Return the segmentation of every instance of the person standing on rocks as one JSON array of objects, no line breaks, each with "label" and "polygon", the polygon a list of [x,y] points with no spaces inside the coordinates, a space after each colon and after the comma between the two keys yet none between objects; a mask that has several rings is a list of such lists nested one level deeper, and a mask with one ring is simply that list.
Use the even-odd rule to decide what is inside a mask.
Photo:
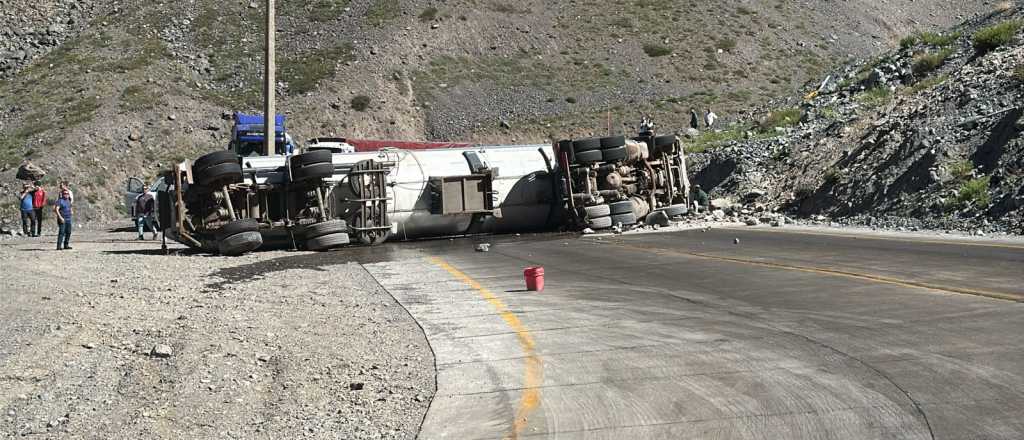
[{"label": "person standing on rocks", "polygon": [[35,237],[41,237],[41,230],[44,218],[44,212],[47,201],[47,194],[40,181],[35,181],[35,189],[33,195],[33,205],[36,223],[36,228],[34,232]]},{"label": "person standing on rocks", "polygon": [[706,127],[710,131],[719,117],[709,108],[706,113],[704,118]]},{"label": "person standing on rocks", "polygon": [[154,225],[154,220],[153,216],[155,208],[155,202],[152,194],[144,190],[136,199],[133,209],[138,231],[138,240],[143,240],[145,228],[148,227],[152,232],[154,241],[157,237],[157,229]]},{"label": "person standing on rocks", "polygon": [[71,235],[73,228],[73,204],[71,200],[71,194],[69,190],[61,190],[60,197],[54,205],[54,212],[58,223],[57,250],[72,250],[69,244]]},{"label": "person standing on rocks", "polygon": [[699,129],[699,117],[697,113],[695,108],[691,108],[690,111],[690,128],[694,129],[695,130]]},{"label": "person standing on rocks", "polygon": [[36,228],[36,221],[35,212],[33,204],[33,186],[27,183],[23,185],[23,190],[19,196],[20,204],[22,226],[24,235],[29,237],[33,236]]}]

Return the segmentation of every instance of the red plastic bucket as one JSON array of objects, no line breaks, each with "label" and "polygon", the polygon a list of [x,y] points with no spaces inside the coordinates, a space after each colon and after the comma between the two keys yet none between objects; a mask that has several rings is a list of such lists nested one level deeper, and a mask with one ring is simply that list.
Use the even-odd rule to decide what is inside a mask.
[{"label": "red plastic bucket", "polygon": [[524,275],[526,286],[528,291],[542,291],[544,287],[544,271],[543,267],[536,266],[538,267],[529,267],[524,270]]}]

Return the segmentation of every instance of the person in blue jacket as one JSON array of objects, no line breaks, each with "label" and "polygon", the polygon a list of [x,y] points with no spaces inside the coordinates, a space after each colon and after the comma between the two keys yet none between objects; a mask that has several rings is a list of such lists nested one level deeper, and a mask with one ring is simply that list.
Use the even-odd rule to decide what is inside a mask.
[{"label": "person in blue jacket", "polygon": [[60,192],[60,197],[54,205],[54,212],[58,223],[57,250],[73,250],[69,244],[71,235],[73,228],[73,213],[74,215],[73,205],[70,198],[70,190],[64,189]]}]

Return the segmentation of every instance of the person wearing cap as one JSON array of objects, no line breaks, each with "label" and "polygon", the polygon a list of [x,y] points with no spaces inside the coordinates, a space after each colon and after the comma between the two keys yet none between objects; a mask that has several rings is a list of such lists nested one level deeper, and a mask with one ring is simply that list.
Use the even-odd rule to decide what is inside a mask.
[{"label": "person wearing cap", "polygon": [[33,236],[36,229],[36,221],[35,212],[33,204],[33,186],[27,183],[23,185],[23,189],[19,197],[20,201],[21,218],[23,229],[23,234],[26,236]]},{"label": "person wearing cap", "polygon": [[73,228],[73,205],[70,198],[70,191],[66,190],[62,190],[59,198],[54,205],[54,212],[58,223],[57,250],[72,250],[69,244],[70,238]]},{"label": "person wearing cap", "polygon": [[45,206],[47,205],[47,194],[40,181],[35,181],[35,188],[33,194],[33,206],[35,214],[36,228],[34,232],[34,236],[37,237],[41,236],[41,230],[44,219]]},{"label": "person wearing cap", "polygon": [[133,208],[134,215],[136,218],[136,222],[138,233],[138,240],[143,240],[145,228],[149,228],[152,232],[152,238],[154,241],[157,237],[157,229],[154,224],[154,220],[153,216],[155,209],[155,203],[154,198],[149,191],[144,190],[136,199]]}]

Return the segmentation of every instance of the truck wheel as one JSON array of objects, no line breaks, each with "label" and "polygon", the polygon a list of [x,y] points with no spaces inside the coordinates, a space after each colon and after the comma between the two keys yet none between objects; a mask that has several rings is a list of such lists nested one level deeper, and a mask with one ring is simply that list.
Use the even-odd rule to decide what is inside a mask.
[{"label": "truck wheel", "polygon": [[259,227],[259,222],[255,219],[242,219],[227,223],[215,231],[215,236],[218,241],[222,241],[226,238],[243,232],[251,232],[258,231]]},{"label": "truck wheel", "polygon": [[247,252],[255,250],[261,246],[263,242],[260,232],[248,231],[239,233],[218,241],[218,248],[221,255],[230,256],[235,256],[243,254]]},{"label": "truck wheel", "polygon": [[674,145],[676,141],[676,136],[672,135],[665,135],[654,138],[654,143],[653,148],[660,148]]},{"label": "truck wheel", "polygon": [[620,214],[633,213],[634,206],[632,201],[628,200],[624,201],[615,202],[610,204],[610,213],[613,215]]},{"label": "truck wheel", "polygon": [[600,139],[600,143],[601,149],[606,149],[610,148],[621,147],[625,145],[625,136],[613,136],[611,137],[605,137]]},{"label": "truck wheel", "polygon": [[664,207],[660,208],[655,211],[664,211],[670,218],[685,215],[688,211],[688,206],[684,204],[677,204]]},{"label": "truck wheel", "polygon": [[596,150],[598,150],[601,148],[601,144],[600,139],[594,138],[588,139],[582,139],[573,141],[572,145],[575,152],[578,153]]},{"label": "truck wheel", "polygon": [[631,212],[629,213],[619,214],[615,214],[610,217],[612,224],[633,225],[637,223],[637,219],[635,215]]},{"label": "truck wheel", "polygon": [[347,223],[343,220],[330,220],[324,222],[308,225],[303,227],[298,231],[298,235],[308,240],[314,238],[331,234],[347,232]]},{"label": "truck wheel", "polygon": [[562,140],[558,142],[558,148],[560,152],[564,152],[568,155],[568,159],[569,163],[575,163],[575,151],[572,147],[572,140]]},{"label": "truck wheel", "polygon": [[295,167],[292,168],[292,182],[301,182],[314,179],[331,177],[334,173],[334,167],[332,163],[328,162],[327,163],[321,162],[302,166],[297,168]]},{"label": "truck wheel", "polygon": [[210,166],[193,173],[193,177],[198,184],[205,186],[214,186],[215,183],[237,183],[242,181],[242,170],[240,164],[236,163],[223,163]]},{"label": "truck wheel", "polygon": [[603,156],[601,150],[597,149],[580,152],[576,152],[575,157],[576,163],[583,164],[591,164],[596,163],[601,161]]},{"label": "truck wheel", "polygon": [[342,246],[349,244],[350,240],[347,233],[334,233],[313,238],[306,241],[306,249],[312,251],[321,251]]},{"label": "truck wheel", "polygon": [[587,222],[588,227],[595,230],[602,229],[606,229],[612,227],[613,223],[612,218],[613,217],[606,216],[590,219]]},{"label": "truck wheel", "polygon": [[583,208],[584,214],[586,218],[591,219],[608,216],[611,212],[610,206],[606,204],[599,205],[589,206]]},{"label": "truck wheel", "polygon": [[289,158],[291,165],[294,168],[320,163],[332,163],[332,153],[327,150],[319,150],[296,155]]},{"label": "truck wheel", "polygon": [[192,168],[195,173],[211,166],[229,163],[237,163],[239,158],[237,154],[233,151],[227,150],[210,153],[202,156],[193,162]]},{"label": "truck wheel", "polygon": [[623,160],[627,157],[627,149],[623,146],[600,150],[602,151],[602,157],[603,161],[608,162],[617,162]]}]

